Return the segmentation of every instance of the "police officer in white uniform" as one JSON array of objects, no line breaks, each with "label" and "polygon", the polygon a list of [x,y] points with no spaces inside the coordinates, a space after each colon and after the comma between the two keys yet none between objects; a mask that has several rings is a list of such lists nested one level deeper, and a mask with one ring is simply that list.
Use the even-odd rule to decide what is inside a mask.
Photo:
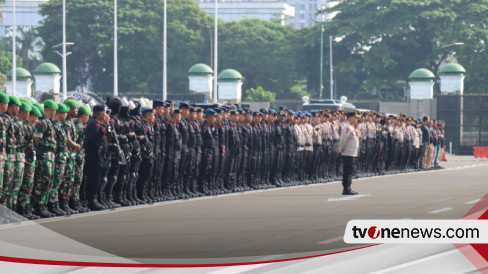
[{"label": "police officer in white uniform", "polygon": [[351,189],[353,170],[354,172],[354,160],[358,155],[359,142],[358,133],[356,129],[357,124],[359,115],[354,112],[348,112],[346,116],[347,117],[347,121],[342,128],[338,151],[341,154],[343,163],[343,177],[342,181],[343,189],[343,195],[356,195],[359,194]]}]

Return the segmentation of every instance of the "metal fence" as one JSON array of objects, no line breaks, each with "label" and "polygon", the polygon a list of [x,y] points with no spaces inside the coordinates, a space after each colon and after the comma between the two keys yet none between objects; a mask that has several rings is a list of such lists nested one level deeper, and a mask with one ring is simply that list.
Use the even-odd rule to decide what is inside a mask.
[{"label": "metal fence", "polygon": [[446,121],[446,145],[452,142],[453,153],[458,154],[473,154],[473,146],[488,146],[488,95],[480,94],[465,94],[463,95],[445,95],[437,97],[437,119]]}]

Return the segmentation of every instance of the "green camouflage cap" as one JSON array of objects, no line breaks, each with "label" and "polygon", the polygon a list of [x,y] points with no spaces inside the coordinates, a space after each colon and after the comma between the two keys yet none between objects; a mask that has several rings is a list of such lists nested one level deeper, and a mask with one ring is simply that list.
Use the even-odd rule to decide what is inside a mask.
[{"label": "green camouflage cap", "polygon": [[39,103],[34,103],[33,106],[36,106],[41,113],[41,114],[44,113],[44,109],[43,105],[42,105]]},{"label": "green camouflage cap", "polygon": [[7,93],[1,92],[0,93],[0,102],[5,103],[9,103],[9,97],[5,94]]},{"label": "green camouflage cap", "polygon": [[88,107],[84,106],[80,106],[78,110],[80,111],[78,112],[82,112],[81,113],[86,115],[89,116],[91,115],[91,111]]},{"label": "green camouflage cap", "polygon": [[49,100],[45,100],[43,104],[44,104],[44,107],[47,107],[51,109],[56,110],[58,109],[58,104],[56,104],[53,100],[47,99]]},{"label": "green camouflage cap", "polygon": [[32,108],[29,104],[25,102],[21,102],[21,104],[20,109],[26,112],[30,112],[32,109]]},{"label": "green camouflage cap", "polygon": [[32,106],[31,109],[30,113],[33,115],[38,116],[36,117],[40,117],[42,116],[41,112],[38,107],[34,106]]},{"label": "green camouflage cap", "polygon": [[8,103],[13,103],[19,106],[20,107],[22,105],[21,102],[17,96],[11,95],[10,97],[9,95],[9,100],[10,102]]},{"label": "green camouflage cap", "polygon": [[76,100],[72,99],[68,99],[64,101],[64,104],[70,108],[71,109],[75,109],[77,108],[79,104]]},{"label": "green camouflage cap", "polygon": [[20,98],[20,101],[23,103],[24,102],[30,105],[31,106],[34,104],[28,99],[24,98]]},{"label": "green camouflage cap", "polygon": [[66,105],[62,103],[58,103],[57,106],[58,106],[57,111],[57,112],[62,113],[66,113],[70,111],[70,108]]}]

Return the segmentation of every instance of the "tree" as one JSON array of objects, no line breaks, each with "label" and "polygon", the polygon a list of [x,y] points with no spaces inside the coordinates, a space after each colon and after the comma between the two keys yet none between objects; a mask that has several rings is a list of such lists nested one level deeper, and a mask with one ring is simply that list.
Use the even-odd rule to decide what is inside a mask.
[{"label": "tree", "polygon": [[247,95],[246,101],[251,102],[274,102],[275,100],[276,94],[272,92],[264,90],[263,87],[259,86],[256,89],[252,88],[245,91]]},{"label": "tree", "polygon": [[339,12],[335,18],[328,23],[330,32],[336,37],[341,37],[338,47],[346,49],[349,54],[343,59],[338,59],[336,68],[350,73],[350,77],[359,83],[366,79],[371,80],[405,80],[414,69],[421,67],[426,67],[436,72],[439,66],[447,56],[440,47],[453,42],[461,36],[459,32],[452,32],[459,24],[456,9],[463,6],[467,1],[444,0],[428,1],[402,0],[372,0],[368,1],[346,0],[325,12]]},{"label": "tree", "polygon": [[[118,2],[119,70],[119,88],[121,92],[128,91],[160,92],[162,88],[162,66],[163,0],[129,0]],[[68,57],[68,88],[72,89],[85,84],[89,78],[93,84],[93,91],[113,91],[113,1],[83,0],[67,2],[67,41],[72,41],[76,44],[69,49],[73,54]],[[210,22],[204,11],[200,9],[194,0],[168,0],[168,69],[168,88],[170,92],[179,92],[188,90],[186,77],[187,71],[193,64],[209,59],[205,46],[206,25]],[[42,5],[40,13],[46,17],[38,31],[45,41],[46,46],[43,52],[46,60],[59,64],[62,60],[52,52],[51,47],[61,42],[62,0],[52,0]]]},{"label": "tree", "polygon": [[[21,57],[23,61],[21,66],[29,71],[33,72],[38,65],[42,62],[43,58],[41,53],[44,46],[44,42],[38,33],[37,29],[30,27],[18,27],[16,37],[16,53]],[[9,28],[2,42],[2,47],[10,49],[12,48],[12,43],[13,29]]]},{"label": "tree", "polygon": [[[12,53],[7,51],[0,51],[0,88],[4,86],[5,85],[6,77],[5,75],[11,70],[12,70]],[[22,58],[19,56],[17,56],[16,61],[18,67],[21,67],[22,62]]]},{"label": "tree", "polygon": [[297,71],[297,62],[299,53],[300,43],[298,35],[298,31],[290,26],[283,26],[277,23],[265,21],[257,19],[245,19],[238,22],[226,22],[219,26],[219,67],[223,69],[228,68],[232,68],[237,70],[245,76],[244,87],[246,89],[257,86],[261,86],[265,89],[276,90],[278,98],[286,98],[290,97],[290,89],[297,81],[302,79],[302,74]]}]

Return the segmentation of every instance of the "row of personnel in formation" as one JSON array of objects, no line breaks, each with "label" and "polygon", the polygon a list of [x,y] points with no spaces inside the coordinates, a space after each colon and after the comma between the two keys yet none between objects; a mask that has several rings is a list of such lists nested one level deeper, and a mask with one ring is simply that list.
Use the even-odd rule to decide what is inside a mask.
[{"label": "row of personnel in formation", "polygon": [[[248,109],[234,109],[230,106],[216,106],[205,109],[182,103],[176,108],[174,102],[154,100],[150,109],[144,100],[108,97],[105,105],[96,105],[91,109],[72,98],[60,104],[48,99],[41,104],[29,98],[19,98],[0,93],[0,175],[3,179],[0,184],[1,222],[18,221],[15,212],[29,219],[45,218],[140,204],[265,188],[324,182],[339,179],[342,171],[339,141],[346,122],[346,111],[326,110],[310,113],[293,111],[282,105],[278,111],[263,109],[256,111]],[[443,140],[443,122],[431,121],[425,116],[422,123],[404,115],[388,115],[372,112],[358,112],[357,133],[360,141],[356,176],[368,176],[427,169],[439,166],[437,160]]]}]

